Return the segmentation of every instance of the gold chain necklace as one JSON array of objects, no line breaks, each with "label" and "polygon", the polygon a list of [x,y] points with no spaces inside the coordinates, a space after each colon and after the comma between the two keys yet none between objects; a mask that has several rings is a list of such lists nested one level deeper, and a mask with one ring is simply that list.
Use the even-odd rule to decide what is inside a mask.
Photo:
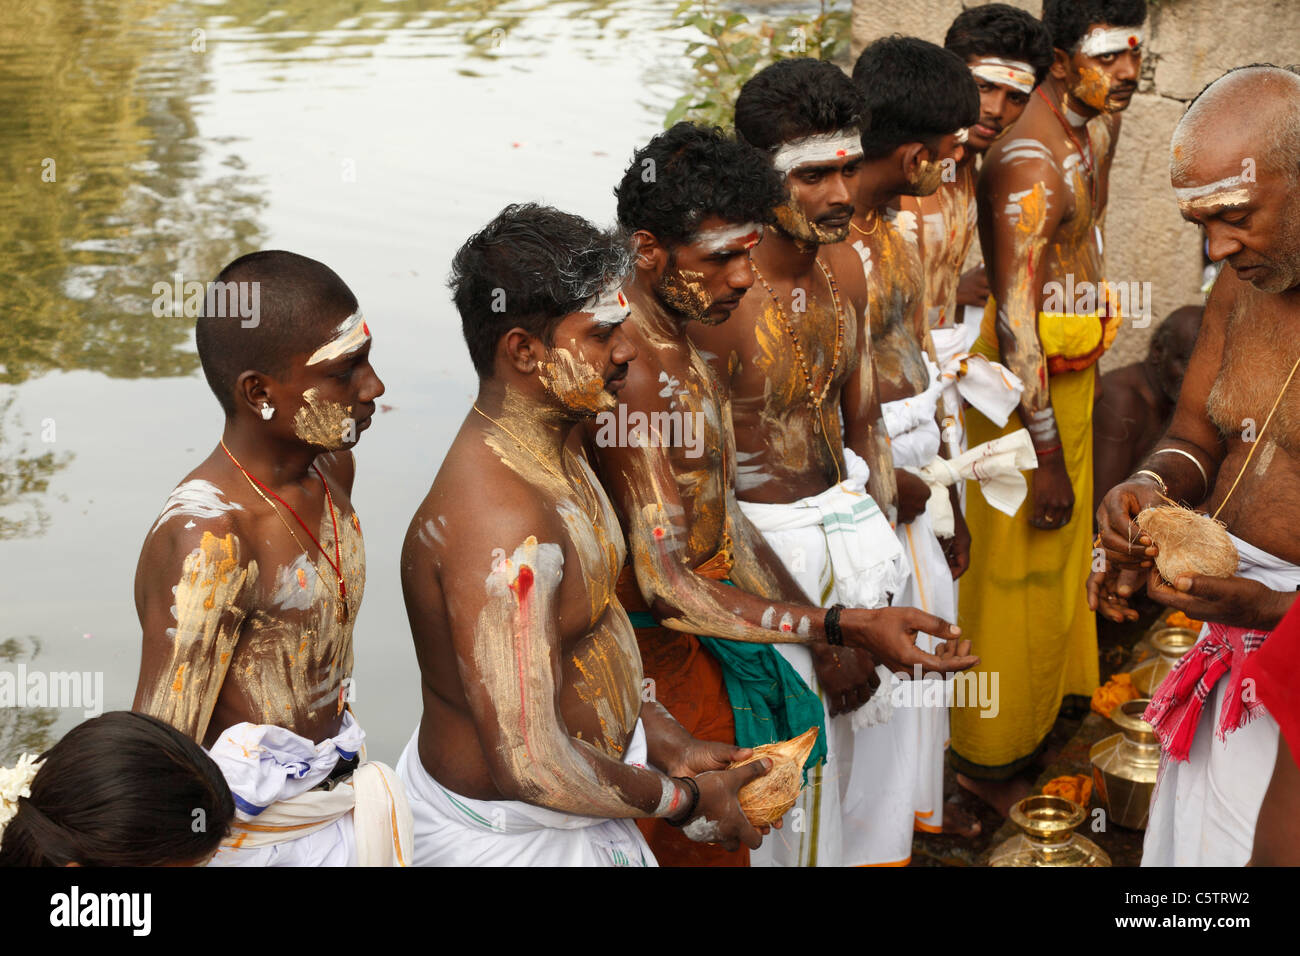
[{"label": "gold chain necklace", "polygon": [[[474,403],[472,407],[479,415],[502,430],[526,450],[548,472],[570,490],[575,500],[580,500],[582,507],[595,527],[600,526],[600,521],[587,502],[587,495],[579,495],[575,482],[551,466],[548,462],[535,452],[531,446],[499,421],[488,415]],[[597,508],[599,508],[599,501],[594,492],[589,492]],[[561,457],[569,449],[561,448]],[[585,479],[580,479],[585,489],[586,487]]]},{"label": "gold chain necklace", "polygon": [[860,234],[864,236],[870,236],[874,234],[880,223],[882,216],[879,212],[875,212],[874,222],[870,230],[864,230],[851,220],[850,221],[851,229],[855,230]]},{"label": "gold chain necklace", "polygon": [[812,380],[800,341],[791,324],[776,293],[755,265],[750,265],[776,306],[778,314],[794,346],[797,362],[803,379],[810,403],[816,410],[814,432],[820,434],[822,430],[822,407],[837,370],[845,335],[845,322],[840,306],[837,286],[831,274],[819,258],[817,264],[825,278],[830,291],[837,322],[837,332],[832,362],[819,393],[814,394]]},{"label": "gold chain necklace", "polygon": [[[310,554],[301,543],[292,528],[279,510],[274,505],[252,477],[227,448],[223,439],[219,441],[223,449],[255,492],[260,496],[285,527],[291,538],[298,547],[321,582],[329,590],[329,582],[323,576]],[[335,567],[338,586],[339,601],[336,606],[335,615],[337,623],[346,623],[350,615],[350,611],[346,598],[346,592],[341,573],[341,568]],[[326,493],[333,521],[333,507],[326,484]],[[335,544],[338,548],[337,523],[333,522],[335,531]],[[317,546],[324,553],[324,548],[316,541]],[[328,562],[328,555],[324,555]]]}]

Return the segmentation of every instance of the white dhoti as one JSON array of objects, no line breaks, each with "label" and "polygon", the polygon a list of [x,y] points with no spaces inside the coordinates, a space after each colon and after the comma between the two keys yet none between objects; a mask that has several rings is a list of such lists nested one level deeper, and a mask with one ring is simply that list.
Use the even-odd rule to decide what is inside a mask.
[{"label": "white dhoti", "polygon": [[[891,675],[892,718],[887,724],[866,726],[865,715],[856,715],[857,734],[850,788],[856,801],[845,809],[852,815],[879,822],[866,830],[865,865],[904,865],[910,860],[913,829],[938,830],[942,824],[943,751],[947,743],[947,704],[951,686],[927,687],[932,681],[944,685],[943,678],[921,676],[921,680],[903,681]],[[893,606],[915,606],[952,621],[955,598],[948,563],[925,511],[910,523],[899,525],[895,532],[910,571],[903,588],[893,595]],[[919,395],[881,406],[895,467],[914,467],[931,462],[938,454],[941,439],[935,415],[943,385],[931,363],[932,385]],[[940,642],[930,635],[918,634],[917,645],[929,652]]]},{"label": "white dhoti", "polygon": [[337,735],[318,744],[278,726],[240,723],[224,731],[209,753],[226,777],[236,804],[236,821],[209,866],[410,866],[413,850],[411,813],[403,786],[392,769],[379,762],[363,762],[350,777],[342,779],[331,789],[315,789],[330,776],[339,760],[350,760],[362,752],[365,734],[349,710]]},{"label": "white dhoti", "polygon": [[[397,765],[397,773],[406,786],[415,823],[415,866],[657,866],[654,855],[631,818],[599,818],[570,814],[518,801],[470,799],[445,788],[426,771],[418,756],[418,728],[404,749]],[[645,767],[647,748],[644,728],[639,719],[623,759],[626,763]]]},{"label": "white dhoti", "polygon": [[[1276,761],[1279,727],[1266,710],[1220,740],[1216,732],[1226,693],[1234,691],[1229,680],[1220,678],[1201,712],[1187,761],[1174,761],[1163,755],[1143,847],[1142,866],[1243,866],[1251,857],[1258,814]],[[1234,536],[1230,536],[1239,553],[1238,576],[1257,581],[1274,590],[1292,592],[1300,585],[1300,567],[1261,550]],[[1208,624],[1202,628],[1201,636],[1208,634]]]},{"label": "white dhoti", "polygon": [[[814,605],[827,607],[838,602],[851,607],[882,607],[904,584],[907,573],[902,550],[887,520],[866,490],[869,468],[851,449],[845,449],[847,478],[821,494],[786,504],[739,502],[743,512],[761,533]],[[856,865],[863,862],[866,833],[877,826],[873,819],[848,813],[856,736],[849,715],[832,718],[826,713],[828,755],[819,779],[810,773],[808,784],[782,830],[773,830],[759,850],[751,852],[751,865]],[[800,645],[778,644],[777,649],[827,705],[812,667],[811,651]],[[886,708],[879,720],[888,720],[888,695],[882,688],[864,708]]]}]

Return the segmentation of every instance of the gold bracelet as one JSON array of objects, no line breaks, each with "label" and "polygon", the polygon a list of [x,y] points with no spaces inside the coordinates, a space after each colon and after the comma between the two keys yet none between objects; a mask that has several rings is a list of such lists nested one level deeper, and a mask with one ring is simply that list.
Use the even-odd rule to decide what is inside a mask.
[{"label": "gold bracelet", "polygon": [[1134,473],[1133,477],[1140,475],[1145,475],[1151,477],[1159,486],[1160,492],[1163,496],[1168,497],[1167,488],[1166,483],[1160,475],[1148,469],[1143,469]]},{"label": "gold bracelet", "polygon": [[1204,492],[1207,496],[1209,492],[1208,479],[1206,470],[1196,457],[1185,450],[1169,447],[1159,449],[1152,453],[1150,457],[1163,453],[1173,453],[1181,455],[1190,460],[1196,467],[1202,478]]}]

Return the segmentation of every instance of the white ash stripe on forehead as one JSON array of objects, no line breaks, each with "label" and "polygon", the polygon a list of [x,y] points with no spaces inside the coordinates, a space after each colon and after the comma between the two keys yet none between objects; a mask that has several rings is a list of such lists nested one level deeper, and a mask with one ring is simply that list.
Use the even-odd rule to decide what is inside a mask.
[{"label": "white ash stripe on forehead", "polygon": [[1035,75],[1029,63],[993,57],[986,57],[971,63],[970,68],[973,75],[989,82],[1009,87],[1023,93],[1030,93],[1034,87]]},{"label": "white ash stripe on forehead", "polygon": [[309,366],[341,357],[363,347],[370,337],[367,326],[360,310],[347,317],[338,327],[330,340],[315,351],[305,363]]},{"label": "white ash stripe on forehead", "polygon": [[1143,34],[1141,28],[1108,28],[1098,27],[1085,36],[1078,47],[1078,52],[1090,58],[1140,48],[1143,43]]},{"label": "white ash stripe on forehead", "polygon": [[709,252],[717,252],[722,250],[729,244],[737,240],[752,237],[752,241],[746,241],[746,249],[756,244],[762,233],[761,223],[753,222],[741,224],[702,230],[698,231],[692,240],[692,244],[700,245]]},{"label": "white ash stripe on forehead", "polygon": [[1241,175],[1237,175],[1219,180],[1202,186],[1177,188],[1174,189],[1176,199],[1180,202],[1186,202],[1223,191],[1242,188],[1246,185]]},{"label": "white ash stripe on forehead", "polygon": [[817,134],[782,144],[773,153],[773,165],[778,172],[785,174],[802,165],[829,163],[861,155],[862,151],[860,130],[856,127],[847,127],[830,133]]},{"label": "white ash stripe on forehead", "polygon": [[624,322],[630,314],[630,307],[621,287],[621,282],[612,282],[583,306],[582,311],[590,312],[596,324],[603,326],[615,326]]}]

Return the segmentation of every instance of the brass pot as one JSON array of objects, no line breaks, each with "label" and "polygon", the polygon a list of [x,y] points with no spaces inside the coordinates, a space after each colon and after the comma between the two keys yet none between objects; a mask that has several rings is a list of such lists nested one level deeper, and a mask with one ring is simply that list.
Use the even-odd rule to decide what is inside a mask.
[{"label": "brass pot", "polygon": [[1108,867],[1112,864],[1108,855],[1093,842],[1073,832],[1086,816],[1085,809],[1072,801],[1058,796],[1037,795],[1024,798],[1011,808],[1011,819],[1023,832],[1002,843],[991,855],[989,866],[1047,866]]},{"label": "brass pot", "polygon": [[1180,627],[1163,627],[1152,634],[1149,640],[1158,655],[1154,660],[1148,661],[1134,668],[1131,674],[1133,684],[1144,697],[1151,697],[1182,656],[1188,652],[1198,639],[1198,631]]},{"label": "brass pot", "polygon": [[1160,761],[1160,747],[1153,727],[1141,717],[1150,701],[1145,698],[1125,702],[1112,710],[1110,719],[1121,729],[1121,733],[1109,736],[1095,744],[1090,751],[1095,792],[1106,806],[1111,820],[1121,826],[1139,830],[1145,828]]}]

